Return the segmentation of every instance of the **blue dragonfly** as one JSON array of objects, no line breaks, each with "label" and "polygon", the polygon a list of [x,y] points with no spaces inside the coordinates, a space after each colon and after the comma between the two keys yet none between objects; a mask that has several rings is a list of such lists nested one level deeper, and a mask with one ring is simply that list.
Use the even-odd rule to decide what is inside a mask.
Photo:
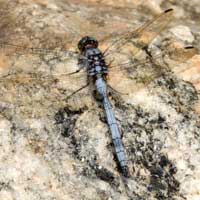
[{"label": "blue dragonfly", "polygon": [[[48,72],[44,71],[40,68],[36,70],[20,69],[11,69],[1,75],[0,80],[1,84],[7,85],[12,84],[14,85],[16,99],[11,95],[7,97],[7,101],[2,100],[2,106],[5,107],[11,105],[15,107],[23,104],[23,98],[26,102],[29,97],[25,98],[17,92],[19,85],[25,85],[27,90],[31,90],[36,84],[42,84],[46,87],[50,85],[53,88],[58,88],[67,82],[68,88],[63,90],[58,90],[60,93],[64,91],[66,95],[66,100],[70,102],[71,98],[76,105],[76,95],[80,93],[87,88],[93,87],[94,97],[103,104],[108,125],[111,135],[119,168],[122,173],[125,177],[129,177],[128,161],[125,149],[121,137],[121,131],[114,114],[112,106],[109,99],[108,94],[110,92],[119,96],[128,95],[138,89],[139,86],[143,86],[158,77],[162,75],[162,67],[154,63],[162,57],[162,53],[153,57],[148,50],[148,46],[156,36],[160,34],[167,26],[173,17],[173,10],[169,9],[160,14],[135,30],[132,30],[123,34],[117,35],[113,38],[112,34],[99,42],[94,38],[90,36],[84,36],[78,43],[78,51],[62,50],[58,48],[54,49],[34,48],[21,45],[1,42],[0,47],[3,56],[12,55],[23,56],[28,54],[41,56],[52,68]],[[54,67],[59,62],[65,62],[64,73],[55,72]],[[141,51],[146,52],[145,58],[139,59],[135,57]],[[99,47],[102,44],[107,44],[105,50],[101,51]],[[194,48],[185,48],[185,52],[193,52]],[[146,71],[139,72],[143,67]],[[154,64],[157,68],[152,67]],[[84,81],[86,83],[81,85]]]}]

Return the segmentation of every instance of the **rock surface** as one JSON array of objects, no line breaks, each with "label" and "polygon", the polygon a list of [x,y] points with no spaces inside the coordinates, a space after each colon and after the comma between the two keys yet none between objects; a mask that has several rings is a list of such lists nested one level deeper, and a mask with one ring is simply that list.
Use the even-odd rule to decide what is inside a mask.
[{"label": "rock surface", "polygon": [[[5,200],[77,200],[81,199],[88,200],[128,200],[132,199],[136,200],[200,200],[200,194],[200,118],[199,84],[200,76],[200,56],[198,52],[200,48],[200,5],[199,0],[183,1],[173,0],[169,1],[159,0],[143,1],[127,0],[81,0],[44,0],[0,0],[0,44],[7,43],[24,46],[42,48],[33,54],[31,49],[11,45],[1,46],[0,57],[0,186],[0,199]],[[94,99],[89,87],[67,101],[67,96],[85,83],[86,79],[85,72],[71,77],[65,75],[78,69],[76,52],[78,39],[86,35],[92,35],[100,41],[101,48],[105,49],[108,44],[107,39],[111,38],[140,26],[149,19],[168,8],[174,8],[174,17],[167,30],[162,32],[149,46],[148,52],[153,56],[153,63],[148,60],[148,54],[144,51],[140,52],[137,56],[131,71],[127,74],[124,69],[118,67],[120,62],[130,59],[126,51],[130,48],[126,45],[124,55],[110,55],[110,59],[115,58],[108,82],[119,91],[126,91],[130,94],[120,96],[112,91],[110,97],[119,124],[123,134],[123,141],[129,161],[130,178],[125,178],[121,176],[116,164],[109,132],[101,106]],[[44,48],[51,49],[46,52]],[[59,50],[71,50],[69,52]]]}]

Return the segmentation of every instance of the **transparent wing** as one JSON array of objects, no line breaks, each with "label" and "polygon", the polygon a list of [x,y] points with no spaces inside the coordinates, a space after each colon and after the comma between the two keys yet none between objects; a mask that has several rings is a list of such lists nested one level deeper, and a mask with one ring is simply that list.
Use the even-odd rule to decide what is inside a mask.
[{"label": "transparent wing", "polygon": [[0,42],[0,53],[7,56],[17,55],[21,55],[34,54],[42,56],[47,56],[51,58],[71,57],[78,58],[78,52],[74,51],[60,49],[59,47],[57,48],[51,49],[39,48],[29,47],[25,45],[21,45],[8,43],[4,42]]},{"label": "transparent wing", "polygon": [[[173,17],[173,9],[168,9],[143,25],[137,29],[121,35],[115,38],[113,41],[109,42],[108,46],[108,50],[112,53],[113,52],[120,52],[129,47],[128,45],[131,45],[132,49],[131,50],[132,55],[135,55],[138,51],[147,47],[155,37],[163,31],[167,26],[172,19]],[[105,37],[104,42],[108,42],[111,38],[106,38]]]},{"label": "transparent wing", "polygon": [[[86,106],[92,102],[89,93],[89,87],[86,88],[69,100],[68,101],[67,96],[82,87],[87,81],[87,76],[78,77],[74,75],[74,76],[69,78],[66,74],[55,74],[47,75],[38,73],[24,74],[19,73],[13,74],[6,75],[0,78],[0,84],[1,88],[0,95],[0,107],[1,111],[5,110],[6,116],[10,110],[10,114],[12,117],[13,112],[17,113],[18,115],[22,113],[24,114],[24,116],[30,115],[30,117],[33,115],[43,116],[46,115],[59,107],[63,107],[67,105],[74,108],[74,110]],[[81,73],[85,76],[86,74]]]},{"label": "transparent wing", "polygon": [[[1,92],[0,102],[3,107],[6,106],[10,107],[19,108],[19,105],[32,109],[40,108],[42,111],[42,108],[38,106],[32,106],[36,103],[42,103],[42,98],[49,97],[45,100],[50,101],[56,103],[55,99],[59,97],[60,100],[64,102],[67,96],[75,90],[79,89],[85,82],[87,75],[86,71],[82,72],[82,76],[77,77],[76,75],[72,76],[67,76],[72,72],[78,70],[78,58],[80,57],[77,52],[73,51],[67,51],[59,49],[30,48],[24,45],[18,45],[7,43],[1,43],[0,48],[0,68],[4,69],[0,73],[0,84],[2,89]],[[30,54],[31,58],[27,55]]]},{"label": "transparent wing", "polygon": [[[177,66],[177,65],[185,62],[192,57],[197,54],[197,50],[193,47],[186,47],[184,48],[179,48],[172,51],[165,55],[157,55],[154,57],[148,57],[142,60],[130,60],[124,63],[119,64],[110,68],[109,67],[109,71],[108,84],[113,88],[121,93],[129,94],[139,90],[145,87],[155,80],[173,71],[173,66]],[[167,66],[171,63],[171,67]]]},{"label": "transparent wing", "polygon": [[[145,48],[162,30],[166,28],[167,25],[172,18],[173,9],[169,9],[159,15],[142,26],[135,30],[124,34],[118,37],[112,41],[109,47],[110,53],[119,51],[124,49],[124,46],[131,43],[135,47],[134,52],[135,55],[138,50]],[[16,54],[20,55],[25,54],[30,54],[49,55],[53,55],[56,57],[63,55],[68,56],[73,56],[77,57],[78,55],[76,51],[71,51],[63,49],[59,49],[59,47],[55,49],[49,49],[39,48],[29,47],[25,45],[12,44],[3,42],[0,42],[0,48],[3,53],[9,55]]]}]

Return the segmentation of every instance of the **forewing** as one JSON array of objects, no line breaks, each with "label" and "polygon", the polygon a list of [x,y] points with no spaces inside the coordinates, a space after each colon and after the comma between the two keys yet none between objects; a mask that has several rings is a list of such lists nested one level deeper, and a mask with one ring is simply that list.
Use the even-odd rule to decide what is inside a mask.
[{"label": "forewing", "polygon": [[[71,93],[83,86],[86,82],[87,74],[84,68],[80,74],[68,75],[75,71],[79,68],[77,59],[70,57],[66,60],[63,54],[60,58],[61,59],[55,58],[53,63],[50,62],[51,58],[47,59],[45,61],[36,55],[32,55],[31,57],[22,55],[19,56],[7,57],[3,50],[0,60],[0,68],[2,69],[0,75],[1,96],[0,99],[0,108],[11,108],[20,112],[22,112],[21,108],[23,107],[23,113],[25,110],[30,113],[34,110],[40,113],[45,107],[47,112],[50,105],[57,105],[58,107],[66,104],[66,97]],[[14,46],[11,45],[11,53],[16,52],[20,52],[15,48],[19,48],[24,51],[24,47]],[[10,45],[5,47],[7,51],[10,46]],[[47,54],[39,49],[40,54],[40,52]],[[32,49],[29,49],[32,53]],[[34,50],[38,50],[38,49],[33,49]],[[55,55],[53,51],[53,55]]]},{"label": "forewing", "polygon": [[40,48],[31,47],[24,45],[13,44],[13,43],[0,42],[0,53],[7,56],[18,55],[25,55],[30,54],[43,56],[43,57],[47,56],[47,58],[51,58],[51,59],[55,58],[56,59],[65,57],[67,58],[71,57],[78,58],[78,52],[74,51],[60,49],[59,47],[57,48],[52,49]]},{"label": "forewing", "polygon": [[128,36],[128,40],[129,40],[138,48],[142,49],[148,46],[152,40],[164,30],[172,19],[173,15],[173,9],[170,9],[165,11],[153,19],[146,23]]},{"label": "forewing", "polygon": [[[112,41],[111,42],[108,46],[107,50],[108,54],[111,54],[115,52],[127,51],[130,47],[131,55],[135,55],[139,50],[143,49],[149,45],[153,39],[163,31],[167,26],[172,19],[173,17],[173,9],[169,9],[160,14],[137,29],[124,34],[123,34]],[[107,42],[107,40],[104,41]]]}]

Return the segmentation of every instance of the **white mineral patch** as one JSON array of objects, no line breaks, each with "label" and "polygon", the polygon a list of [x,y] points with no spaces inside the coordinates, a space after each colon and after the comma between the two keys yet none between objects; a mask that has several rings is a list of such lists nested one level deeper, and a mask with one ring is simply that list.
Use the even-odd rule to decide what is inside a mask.
[{"label": "white mineral patch", "polygon": [[1,190],[0,193],[0,199],[5,200],[14,200],[15,196],[14,198],[14,194],[11,194],[13,193],[5,190]]},{"label": "white mineral patch", "polygon": [[170,29],[171,32],[179,39],[184,42],[191,43],[194,41],[194,37],[189,27],[182,25],[178,25],[180,26],[177,26],[173,28]]},{"label": "white mineral patch", "polygon": [[0,152],[0,157],[3,158],[11,149],[11,138],[10,133],[11,123],[7,120],[0,120],[0,146],[1,146],[0,150],[1,154]]}]

